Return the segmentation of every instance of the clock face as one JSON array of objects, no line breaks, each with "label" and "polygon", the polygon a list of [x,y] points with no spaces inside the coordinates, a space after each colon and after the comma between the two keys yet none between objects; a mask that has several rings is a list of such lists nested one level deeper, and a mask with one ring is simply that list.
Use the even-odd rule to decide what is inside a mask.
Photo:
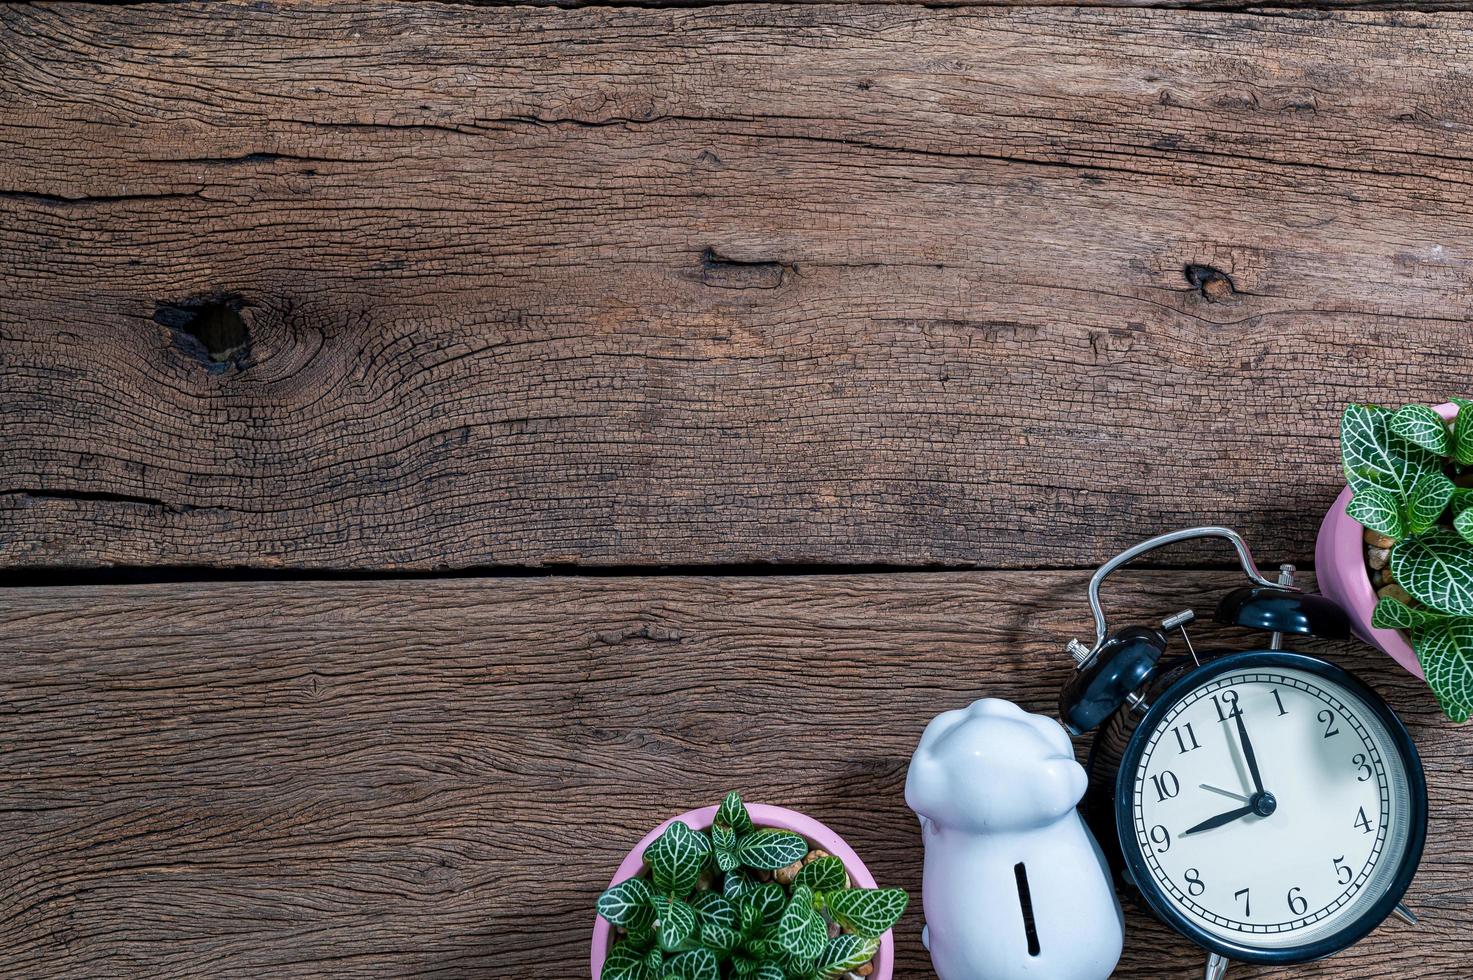
[{"label": "clock face", "polygon": [[1390,910],[1383,900],[1394,886],[1399,897],[1420,854],[1425,817],[1424,786],[1414,752],[1408,757],[1384,716],[1351,687],[1317,671],[1288,668],[1239,666],[1209,678],[1174,702],[1143,738],[1130,798],[1131,830],[1140,854],[1136,866],[1155,887],[1155,899],[1198,930],[1236,947],[1281,951],[1323,943],[1345,934],[1354,940]]}]

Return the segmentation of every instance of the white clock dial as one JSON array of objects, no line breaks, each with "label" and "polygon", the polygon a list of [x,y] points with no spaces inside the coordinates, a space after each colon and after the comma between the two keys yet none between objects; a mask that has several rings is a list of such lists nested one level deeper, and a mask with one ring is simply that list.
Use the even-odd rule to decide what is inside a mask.
[{"label": "white clock dial", "polygon": [[[1338,932],[1380,900],[1395,877],[1407,849],[1413,819],[1405,763],[1391,732],[1361,697],[1324,677],[1295,669],[1243,668],[1213,678],[1175,704],[1149,734],[1138,765],[1132,802],[1133,828],[1149,876],[1173,909],[1198,928],[1232,943],[1266,949],[1306,945]],[[1262,786],[1254,779],[1252,761],[1257,763]]]}]

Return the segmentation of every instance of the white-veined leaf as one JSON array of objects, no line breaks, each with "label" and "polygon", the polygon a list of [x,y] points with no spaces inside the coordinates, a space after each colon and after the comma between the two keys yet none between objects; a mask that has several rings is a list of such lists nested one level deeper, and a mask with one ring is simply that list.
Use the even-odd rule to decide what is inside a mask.
[{"label": "white-veined leaf", "polygon": [[753,829],[753,825],[749,815],[738,793],[733,791],[726,795],[719,807],[713,822],[718,826],[724,826],[732,830],[738,835],[744,835],[750,833]]},{"label": "white-veined leaf", "polygon": [[633,878],[607,889],[599,898],[596,906],[598,914],[614,925],[637,928],[648,923],[654,916],[652,902],[654,895],[647,882],[642,878]]},{"label": "white-veined leaf", "polygon": [[678,954],[664,964],[665,977],[671,977],[677,980],[720,980],[717,956],[710,949],[698,949]]},{"label": "white-veined leaf", "polygon": [[1453,398],[1449,400],[1459,408],[1453,420],[1452,439],[1452,456],[1459,464],[1466,465],[1473,464],[1473,412],[1463,415],[1464,409],[1473,406],[1473,402],[1463,399]]},{"label": "white-veined leaf", "polygon": [[908,903],[908,895],[903,889],[863,889],[855,888],[829,894],[825,898],[829,914],[837,921],[854,933],[869,938],[877,938],[893,926],[903,913]]},{"label": "white-veined leaf", "polygon": [[602,980],[658,980],[658,974],[647,965],[644,953],[637,950],[629,943],[618,943],[610,951],[603,964],[600,976]]},{"label": "white-veined leaf", "polygon": [[1374,628],[1405,630],[1442,621],[1449,618],[1444,614],[1418,607],[1414,608],[1393,597],[1387,596],[1381,598],[1374,609],[1371,624]]},{"label": "white-veined leaf", "polygon": [[1410,533],[1419,534],[1438,523],[1456,488],[1451,480],[1441,472],[1435,470],[1420,477],[1414,485],[1406,501],[1407,517]]},{"label": "white-veined leaf", "polygon": [[1367,528],[1397,539],[1404,535],[1405,529],[1399,499],[1391,492],[1375,486],[1366,485],[1355,490],[1347,508],[1347,515]]},{"label": "white-veined leaf", "polygon": [[717,923],[703,922],[700,928],[701,945],[724,955],[729,953],[738,946],[741,937],[735,929]]},{"label": "white-veined leaf", "polygon": [[650,867],[653,886],[659,892],[683,897],[691,892],[705,866],[710,853],[710,842],[704,834],[692,830],[682,822],[676,820],[644,851],[643,860]]},{"label": "white-veined leaf", "polygon": [[702,923],[715,923],[734,929],[737,922],[737,910],[730,900],[715,891],[701,891],[688,902],[696,911]]},{"label": "white-veined leaf", "polygon": [[739,900],[751,891],[755,884],[744,868],[738,867],[724,873],[722,884],[722,892],[725,897],[734,901]]},{"label": "white-veined leaf", "polygon": [[1473,708],[1473,621],[1460,619],[1421,628],[1413,633],[1414,647],[1429,685],[1446,715],[1458,723],[1466,722]]},{"label": "white-veined leaf", "polygon": [[808,959],[818,956],[827,940],[827,927],[823,917],[814,909],[812,891],[804,886],[794,886],[790,900],[775,928],[772,938],[778,947],[793,956]]},{"label": "white-veined leaf", "polygon": [[1454,528],[1465,541],[1473,542],[1473,510],[1462,510],[1454,519]]},{"label": "white-veined leaf", "polygon": [[809,848],[805,839],[796,833],[772,828],[764,828],[742,837],[738,846],[738,855],[742,863],[748,867],[760,870],[772,871],[788,866],[807,855]]},{"label": "white-veined leaf", "polygon": [[672,896],[666,896],[657,898],[655,908],[658,921],[657,942],[659,947],[668,952],[676,952],[691,948],[695,941],[698,928],[698,919],[696,911],[685,902]]},{"label": "white-veined leaf", "polygon": [[775,882],[768,882],[755,887],[743,900],[744,906],[754,908],[757,916],[757,922],[770,929],[778,920],[788,901],[786,892],[782,885]]},{"label": "white-veined leaf", "polygon": [[1438,459],[1426,450],[1401,438],[1391,430],[1389,420],[1392,413],[1386,409],[1374,406],[1353,404],[1346,407],[1341,421],[1341,442],[1342,460],[1348,483],[1357,492],[1368,485],[1390,491],[1398,497],[1405,498],[1418,478],[1438,466]]},{"label": "white-veined leaf", "polygon": [[1422,604],[1440,612],[1460,616],[1473,616],[1473,544],[1451,531],[1435,529],[1423,535],[1402,540],[1392,549],[1390,561],[1395,581]]},{"label": "white-veined leaf", "polygon": [[771,962],[765,962],[758,965],[755,973],[752,974],[753,980],[784,980],[785,975],[782,967],[775,963]]},{"label": "white-veined leaf", "polygon": [[1447,425],[1436,411],[1426,405],[1406,405],[1394,412],[1389,419],[1390,429],[1402,438],[1440,456],[1449,456],[1452,451],[1452,442]]},{"label": "white-veined leaf", "polygon": [[834,980],[850,970],[856,969],[873,958],[879,947],[879,940],[859,936],[855,934],[841,934],[840,936],[830,939],[819,957],[816,967],[818,974],[826,980]]},{"label": "white-veined leaf", "polygon": [[826,856],[811,861],[804,865],[795,879],[793,883],[807,886],[816,892],[826,892],[847,887],[847,875],[842,861],[838,857]]}]

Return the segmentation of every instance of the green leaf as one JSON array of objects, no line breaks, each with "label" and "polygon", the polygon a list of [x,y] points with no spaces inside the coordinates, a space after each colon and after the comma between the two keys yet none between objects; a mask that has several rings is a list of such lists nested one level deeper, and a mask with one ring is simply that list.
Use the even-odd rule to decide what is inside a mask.
[{"label": "green leaf", "polygon": [[1451,480],[1440,471],[1431,471],[1418,479],[1407,499],[1407,519],[1412,534],[1420,534],[1438,522],[1453,495],[1455,488]]},{"label": "green leaf", "polygon": [[1400,505],[1395,495],[1378,487],[1367,485],[1355,490],[1347,508],[1347,515],[1367,528],[1393,538],[1399,539],[1406,533]]},{"label": "green leaf", "polygon": [[654,912],[651,903],[654,896],[647,881],[642,878],[633,878],[608,889],[600,895],[596,906],[598,914],[614,925],[628,927],[631,923],[644,922],[653,918]]},{"label": "green leaf", "polygon": [[903,913],[908,903],[908,894],[902,889],[862,889],[854,888],[826,895],[826,902],[830,916],[854,933],[869,938],[877,938],[893,926]]},{"label": "green leaf", "polygon": [[676,820],[644,851],[643,859],[650,869],[656,891],[682,897],[690,893],[696,884],[710,854],[710,843],[704,834],[692,830],[682,822]]},{"label": "green leaf", "polygon": [[1445,614],[1418,607],[1414,608],[1391,596],[1381,597],[1373,612],[1371,623],[1374,628],[1405,630],[1442,621],[1448,618]]},{"label": "green leaf", "polygon": [[1413,644],[1429,685],[1446,715],[1458,723],[1466,722],[1473,708],[1473,620],[1460,619],[1420,628],[1413,633]]},{"label": "green leaf", "polygon": [[742,837],[738,847],[738,855],[745,866],[761,870],[773,871],[790,865],[807,855],[809,848],[805,839],[799,835],[788,831],[766,828]]},{"label": "green leaf", "polygon": [[719,980],[719,966],[717,956],[709,949],[697,949],[675,955],[665,965],[665,975],[676,980]]},{"label": "green leaf", "polygon": [[725,873],[722,884],[722,892],[725,897],[731,900],[738,900],[742,898],[754,888],[755,882],[743,868],[739,867]]},{"label": "green leaf", "polygon": [[1389,425],[1392,431],[1405,440],[1440,456],[1449,456],[1452,451],[1452,441],[1447,425],[1435,410],[1425,405],[1405,405],[1390,416]]},{"label": "green leaf", "polygon": [[664,958],[664,952],[657,948],[650,948],[644,955],[644,963],[648,969],[657,974],[661,972]]},{"label": "green leaf", "polygon": [[748,978],[755,976],[757,971],[764,965],[750,957],[738,955],[732,957],[731,964],[734,976]]},{"label": "green leaf", "polygon": [[733,791],[727,794],[720,805],[714,820],[715,825],[727,827],[739,835],[749,834],[753,829],[753,825],[749,815],[738,793]]},{"label": "green leaf", "polygon": [[1464,465],[1473,464],[1473,412],[1464,415],[1464,410],[1473,405],[1473,401],[1453,397],[1450,401],[1458,407],[1458,412],[1453,420],[1452,439],[1452,456],[1457,463]]},{"label": "green leaf", "polygon": [[1473,510],[1462,510],[1454,519],[1454,527],[1458,534],[1466,541],[1473,542]]},{"label": "green leaf", "polygon": [[1390,563],[1395,581],[1422,604],[1434,610],[1458,616],[1473,615],[1473,544],[1450,531],[1434,529],[1423,535],[1402,540],[1392,549]]},{"label": "green leaf", "polygon": [[1455,487],[1450,503],[1451,512],[1455,515],[1459,514],[1473,505],[1473,488]]},{"label": "green leaf", "polygon": [[1405,498],[1418,478],[1438,465],[1437,459],[1426,450],[1399,437],[1391,430],[1389,422],[1392,412],[1376,406],[1353,404],[1347,406],[1342,416],[1341,429],[1342,460],[1348,483],[1358,493],[1368,485],[1390,491],[1398,497]]},{"label": "green leaf", "polygon": [[841,934],[840,936],[830,939],[819,957],[816,967],[818,974],[826,980],[832,980],[851,970],[858,968],[873,958],[879,947],[879,940],[851,934]]},{"label": "green leaf", "polygon": [[814,894],[807,887],[795,885],[788,905],[779,919],[772,937],[777,946],[792,955],[804,958],[812,958],[818,956],[827,940],[827,927],[823,918],[814,907]]},{"label": "green leaf", "polygon": [[672,895],[657,899],[656,910],[658,921],[657,943],[661,949],[671,952],[676,952],[691,948],[694,944],[698,927],[698,918],[695,909]]},{"label": "green leaf", "polygon": [[738,840],[736,831],[720,824],[714,824],[712,830],[712,837],[713,855],[717,868],[723,872],[730,871],[741,863],[736,853]]},{"label": "green leaf", "polygon": [[737,910],[730,900],[715,891],[703,891],[694,896],[688,903],[696,912],[702,923],[716,923],[733,929],[737,922]]},{"label": "green leaf", "polygon": [[768,928],[774,927],[788,901],[788,896],[783,886],[775,882],[767,882],[753,889],[743,900],[744,906],[754,908],[761,924]]},{"label": "green leaf", "polygon": [[723,955],[730,953],[739,944],[741,937],[735,929],[718,923],[706,922],[701,925],[700,930],[701,945]]},{"label": "green leaf", "polygon": [[644,954],[634,949],[629,943],[620,942],[613,947],[605,959],[601,973],[601,980],[658,980],[658,974],[647,965]]},{"label": "green leaf", "polygon": [[752,974],[753,980],[784,980],[784,972],[781,966],[772,962],[766,962],[758,965],[756,972]]},{"label": "green leaf", "polygon": [[811,861],[804,866],[796,877],[793,883],[807,886],[817,892],[824,892],[847,887],[847,875],[842,861],[837,857],[825,856]]}]

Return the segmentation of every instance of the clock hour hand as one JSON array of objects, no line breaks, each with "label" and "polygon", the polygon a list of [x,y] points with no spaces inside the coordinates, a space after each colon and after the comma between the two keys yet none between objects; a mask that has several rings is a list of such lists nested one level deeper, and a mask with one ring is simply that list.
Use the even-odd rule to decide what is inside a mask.
[{"label": "clock hour hand", "polygon": [[1178,836],[1185,836],[1216,828],[1254,813],[1256,808],[1252,805],[1248,805],[1212,817],[1182,832]]},{"label": "clock hour hand", "polygon": [[1236,725],[1246,762],[1253,780],[1255,793],[1264,794],[1264,788],[1253,747],[1245,726],[1241,709],[1237,708],[1235,716]]}]

